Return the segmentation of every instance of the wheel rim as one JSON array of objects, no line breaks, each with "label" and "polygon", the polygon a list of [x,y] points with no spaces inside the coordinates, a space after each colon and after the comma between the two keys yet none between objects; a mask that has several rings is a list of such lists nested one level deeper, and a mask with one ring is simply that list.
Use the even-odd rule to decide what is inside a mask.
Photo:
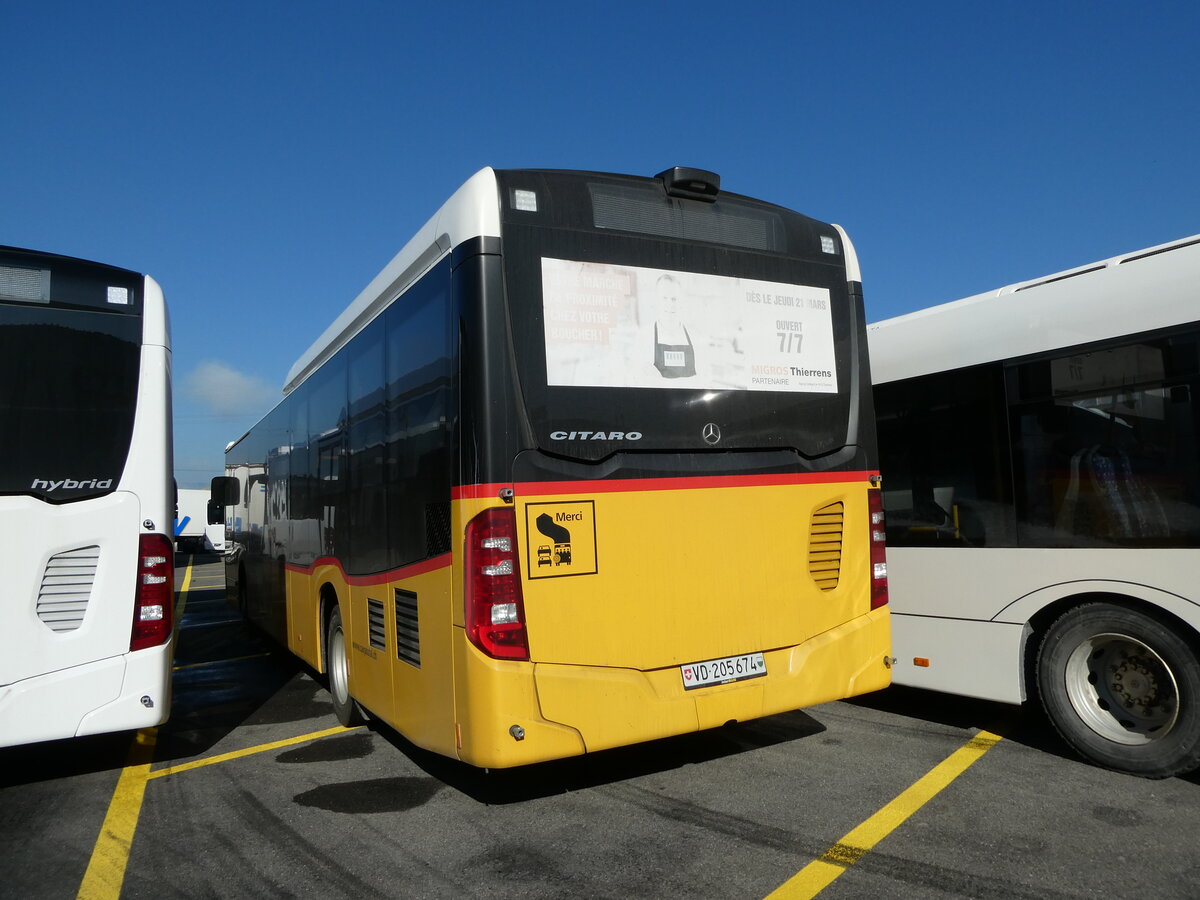
[{"label": "wheel rim", "polygon": [[348,682],[346,668],[346,662],[345,641],[342,629],[339,627],[334,630],[330,640],[330,674],[331,690],[339,705],[346,703],[348,698]]},{"label": "wheel rim", "polygon": [[1093,636],[1081,642],[1069,656],[1066,666],[1066,686],[1068,698],[1080,719],[1091,729],[1105,739],[1127,745],[1145,744],[1162,739],[1172,730],[1178,715],[1178,689],[1171,668],[1151,647],[1127,634],[1107,633]]}]

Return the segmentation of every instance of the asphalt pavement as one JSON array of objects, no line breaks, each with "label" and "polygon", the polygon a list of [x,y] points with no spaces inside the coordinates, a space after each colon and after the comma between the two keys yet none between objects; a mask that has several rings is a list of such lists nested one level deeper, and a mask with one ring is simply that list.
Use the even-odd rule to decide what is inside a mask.
[{"label": "asphalt pavement", "polygon": [[383,725],[340,729],[322,681],[291,656],[245,626],[225,601],[219,559],[180,557],[177,584],[187,584],[178,645],[171,721],[139,741],[129,733],[0,750],[0,896],[19,898],[467,897],[758,898],[775,896],[964,898],[1200,897],[1200,775],[1150,782],[1098,769],[1075,759],[1037,712],[902,688],[692,735],[512,771],[483,772],[420,750]]}]

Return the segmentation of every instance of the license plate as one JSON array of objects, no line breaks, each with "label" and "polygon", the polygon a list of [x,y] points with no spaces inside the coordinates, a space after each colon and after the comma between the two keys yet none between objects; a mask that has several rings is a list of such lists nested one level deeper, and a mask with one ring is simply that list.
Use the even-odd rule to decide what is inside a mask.
[{"label": "license plate", "polygon": [[758,652],[744,655],[728,657],[682,665],[680,669],[684,688],[688,690],[718,684],[722,684],[764,676],[767,672],[763,653]]}]

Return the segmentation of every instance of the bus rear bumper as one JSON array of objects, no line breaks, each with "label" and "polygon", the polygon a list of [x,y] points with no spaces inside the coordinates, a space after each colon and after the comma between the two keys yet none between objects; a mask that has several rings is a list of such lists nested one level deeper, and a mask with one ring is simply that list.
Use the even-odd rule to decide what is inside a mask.
[{"label": "bus rear bumper", "polygon": [[647,672],[570,666],[538,665],[535,676],[542,713],[549,719],[571,725],[582,734],[588,752],[753,719],[884,688],[890,683],[890,668],[884,662],[890,651],[890,628],[886,609],[858,618],[796,646],[764,652],[767,676],[688,690],[684,688],[681,670],[678,666]]},{"label": "bus rear bumper", "polygon": [[[170,663],[173,642],[162,646],[66,669],[0,687],[0,747],[154,726],[165,721],[171,708]],[[149,697],[150,707],[142,703],[142,697]]]},{"label": "bus rear bumper", "polygon": [[172,698],[171,664],[173,659],[174,638],[163,645],[134,652],[125,657],[126,665],[122,691],[116,699],[90,712],[81,719],[77,732],[78,736],[152,727],[164,723],[169,716]]},{"label": "bus rear bumper", "polygon": [[[501,703],[476,705],[472,738],[459,748],[460,758],[474,765],[500,768],[531,763],[652,740],[776,714],[885,688],[891,682],[889,616],[886,607],[857,618],[799,645],[765,652],[767,676],[686,691],[679,665],[653,671],[536,663],[527,690],[505,691]],[[527,663],[501,663],[515,674]],[[519,740],[508,733],[514,724],[522,730]]]}]

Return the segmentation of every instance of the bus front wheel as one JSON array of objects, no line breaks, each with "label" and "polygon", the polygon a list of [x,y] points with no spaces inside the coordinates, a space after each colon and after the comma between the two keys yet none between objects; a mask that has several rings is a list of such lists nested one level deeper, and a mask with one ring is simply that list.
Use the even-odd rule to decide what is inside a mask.
[{"label": "bus front wheel", "polygon": [[1056,730],[1081,756],[1108,768],[1148,778],[1165,778],[1200,767],[1200,661],[1188,639],[1159,620],[1137,610],[1102,602],[1092,602],[1070,609],[1051,625],[1039,650],[1037,666],[1038,689],[1043,706]]},{"label": "bus front wheel", "polygon": [[335,606],[329,620],[326,645],[329,688],[333,703],[335,715],[342,726],[351,727],[362,724],[363,718],[359,708],[349,691],[348,662],[345,636],[339,607]]}]

